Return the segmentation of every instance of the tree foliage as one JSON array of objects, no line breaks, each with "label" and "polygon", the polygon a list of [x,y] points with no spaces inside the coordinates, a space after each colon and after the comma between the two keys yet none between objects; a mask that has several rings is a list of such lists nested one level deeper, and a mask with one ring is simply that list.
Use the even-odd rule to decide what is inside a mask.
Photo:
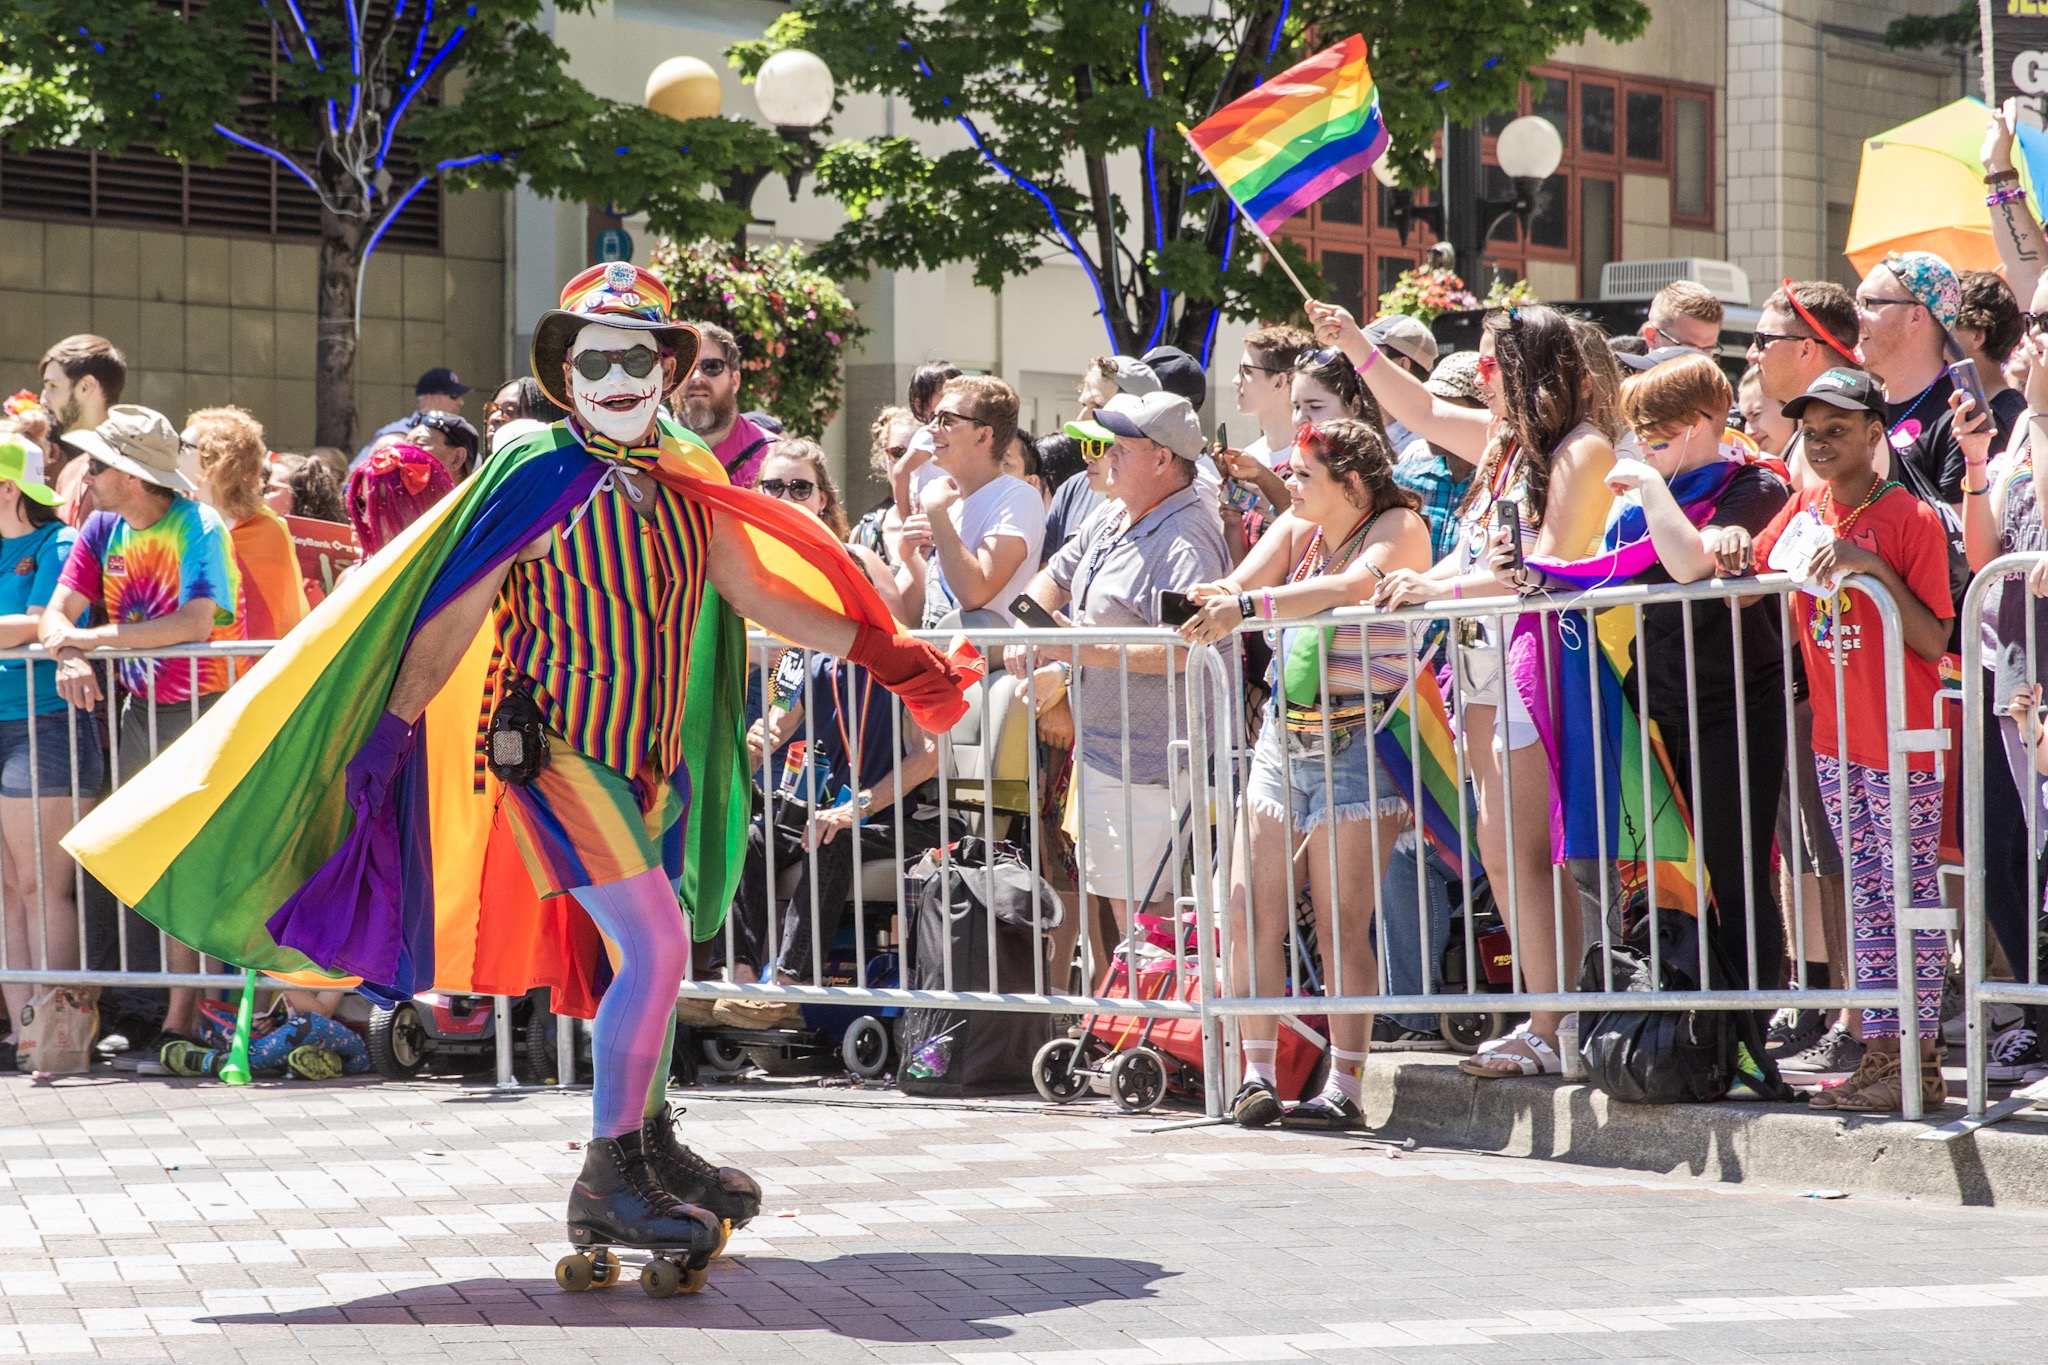
[{"label": "tree foliage", "polygon": [[1238,318],[1288,316],[1299,302],[1282,274],[1258,269],[1256,249],[1175,127],[1195,123],[1271,74],[1349,32],[1366,35],[1396,163],[1412,183],[1426,180],[1425,153],[1443,119],[1468,121],[1513,104],[1526,70],[1590,31],[1620,42],[1641,33],[1649,14],[1637,0],[1251,0],[1227,7],[1131,0],[800,0],[759,42],[737,44],[731,58],[750,77],[775,50],[803,46],[825,59],[844,89],[894,97],[920,122],[955,130],[959,147],[935,153],[908,136],[839,142],[819,159],[818,186],[846,206],[850,219],[818,255],[828,269],[929,268],[956,261],[971,263],[978,283],[993,288],[1064,251],[1078,260],[1098,295],[1111,344],[1125,352],[1167,340],[1193,351],[1204,350],[1217,314]]},{"label": "tree foliage", "polygon": [[1905,15],[1887,23],[1883,34],[1885,45],[1895,49],[1921,49],[1940,45],[1953,52],[1973,52],[1980,46],[1981,34],[1978,0],[1960,0],[1955,9],[1947,13],[1928,15]]}]

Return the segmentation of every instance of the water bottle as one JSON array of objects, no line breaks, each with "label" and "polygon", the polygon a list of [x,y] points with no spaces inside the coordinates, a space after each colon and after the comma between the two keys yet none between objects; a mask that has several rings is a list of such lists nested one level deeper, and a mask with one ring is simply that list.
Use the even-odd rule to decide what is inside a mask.
[{"label": "water bottle", "polygon": [[1558,1027],[1558,1049],[1564,1078],[1568,1080],[1583,1080],[1587,1074],[1579,1044],[1579,1015],[1575,1012],[1564,1016]]}]

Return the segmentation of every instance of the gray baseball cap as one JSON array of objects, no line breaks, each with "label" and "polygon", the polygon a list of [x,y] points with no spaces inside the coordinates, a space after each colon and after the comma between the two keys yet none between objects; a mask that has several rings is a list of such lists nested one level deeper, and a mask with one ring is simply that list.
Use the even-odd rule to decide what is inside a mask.
[{"label": "gray baseball cap", "polygon": [[1151,366],[1143,361],[1132,357],[1119,355],[1109,358],[1103,372],[1114,381],[1122,393],[1133,395],[1145,395],[1161,391],[1162,385],[1160,378]]},{"label": "gray baseball cap", "polygon": [[1182,397],[1161,390],[1139,396],[1118,393],[1093,415],[1095,424],[1114,435],[1149,439],[1164,446],[1183,459],[1197,462],[1204,452],[1207,443],[1192,406]]},{"label": "gray baseball cap", "polygon": [[1439,353],[1438,343],[1426,325],[1415,318],[1404,314],[1387,314],[1374,321],[1365,330],[1366,338],[1379,348],[1392,351],[1428,370],[1435,366]]}]

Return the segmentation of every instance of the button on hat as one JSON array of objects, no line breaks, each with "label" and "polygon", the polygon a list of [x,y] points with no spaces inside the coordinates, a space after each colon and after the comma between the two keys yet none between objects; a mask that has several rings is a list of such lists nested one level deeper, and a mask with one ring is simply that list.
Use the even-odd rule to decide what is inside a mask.
[{"label": "button on hat", "polygon": [[180,450],[179,434],[163,414],[140,405],[118,404],[110,408],[107,419],[94,429],[66,432],[65,442],[92,458],[156,486],[180,492],[197,493],[197,489],[177,467]]},{"label": "button on hat", "polygon": [[1416,318],[1402,314],[1389,314],[1376,320],[1365,329],[1366,338],[1381,349],[1391,351],[1427,369],[1433,368],[1438,358],[1438,344],[1429,329]]},{"label": "button on hat", "polygon": [[1094,414],[1095,425],[1116,436],[1145,438],[1164,446],[1183,459],[1196,462],[1203,454],[1206,442],[1193,408],[1183,397],[1161,391],[1138,396],[1118,394]]},{"label": "button on hat", "polygon": [[1797,420],[1810,404],[1817,402],[1846,411],[1867,412],[1883,418],[1886,414],[1882,393],[1872,376],[1861,370],[1833,368],[1818,376],[1803,393],[1783,405],[1783,415]]}]

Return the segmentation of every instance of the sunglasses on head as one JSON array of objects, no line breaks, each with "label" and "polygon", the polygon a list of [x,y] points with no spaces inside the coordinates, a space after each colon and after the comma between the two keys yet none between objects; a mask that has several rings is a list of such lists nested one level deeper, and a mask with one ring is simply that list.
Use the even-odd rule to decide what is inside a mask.
[{"label": "sunglasses on head", "polygon": [[574,358],[574,367],[586,380],[595,381],[603,379],[615,365],[621,366],[627,375],[633,378],[643,378],[652,373],[659,363],[660,357],[658,351],[646,346],[635,346],[624,350],[613,351],[591,350],[582,352]]},{"label": "sunglasses on head", "polygon": [[762,479],[755,486],[757,491],[778,499],[787,496],[790,500],[806,501],[817,492],[816,481],[803,479],[784,480],[778,479]]},{"label": "sunglasses on head", "polygon": [[708,378],[717,378],[725,374],[731,367],[731,362],[719,357],[705,357],[695,362],[694,371]]}]

